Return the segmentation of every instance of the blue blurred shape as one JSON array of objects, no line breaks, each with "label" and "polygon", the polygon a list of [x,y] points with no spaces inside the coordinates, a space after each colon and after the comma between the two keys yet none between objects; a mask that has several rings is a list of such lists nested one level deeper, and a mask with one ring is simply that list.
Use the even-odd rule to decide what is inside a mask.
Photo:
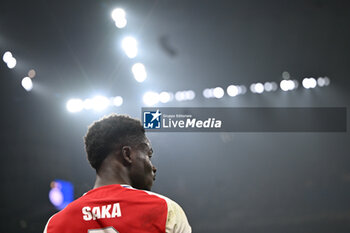
[{"label": "blue blurred shape", "polygon": [[49,198],[51,203],[59,210],[61,210],[65,208],[69,203],[73,201],[74,195],[74,188],[72,183],[71,182],[57,179],[52,182],[51,183],[51,189],[49,193]]}]

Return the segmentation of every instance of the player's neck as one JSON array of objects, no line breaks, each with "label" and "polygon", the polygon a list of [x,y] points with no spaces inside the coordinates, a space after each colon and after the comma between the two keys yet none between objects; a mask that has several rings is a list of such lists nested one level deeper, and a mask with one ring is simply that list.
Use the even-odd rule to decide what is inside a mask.
[{"label": "player's neck", "polygon": [[102,179],[98,176],[97,175],[94,187],[95,188],[101,187],[106,185],[117,184],[122,184],[131,185],[130,182],[125,181],[121,180],[115,180],[117,179],[111,180]]},{"label": "player's neck", "polygon": [[131,185],[131,181],[126,168],[124,167],[119,163],[115,161],[104,161],[99,171],[96,175],[96,179],[95,183],[94,188],[96,188],[107,185],[116,184],[124,184]]},{"label": "player's neck", "polygon": [[116,184],[120,184],[131,185],[131,182],[127,179],[118,178],[114,177],[106,178],[108,177],[101,177],[98,175],[97,174],[95,183],[94,188],[97,188],[102,186]]}]

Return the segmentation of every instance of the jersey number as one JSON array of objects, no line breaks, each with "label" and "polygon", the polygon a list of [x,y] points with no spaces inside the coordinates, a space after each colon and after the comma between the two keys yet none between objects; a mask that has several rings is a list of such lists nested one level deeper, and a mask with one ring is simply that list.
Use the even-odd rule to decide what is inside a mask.
[{"label": "jersey number", "polygon": [[94,229],[88,230],[88,233],[120,233],[113,227],[108,227],[106,228],[98,229]]}]

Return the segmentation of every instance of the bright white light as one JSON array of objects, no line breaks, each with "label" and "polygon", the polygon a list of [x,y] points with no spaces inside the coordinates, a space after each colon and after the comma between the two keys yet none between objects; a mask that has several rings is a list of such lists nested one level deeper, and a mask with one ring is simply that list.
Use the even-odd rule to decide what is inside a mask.
[{"label": "bright white light", "polygon": [[23,78],[21,83],[23,88],[27,91],[31,91],[33,87],[33,85],[32,80],[28,77],[24,77],[26,78]]},{"label": "bright white light", "polygon": [[8,51],[4,53],[3,57],[3,61],[7,64],[8,68],[12,69],[16,66],[17,62],[15,58],[13,57],[11,52]]},{"label": "bright white light", "polygon": [[121,106],[123,103],[123,98],[121,96],[117,96],[113,98],[112,101],[113,105],[117,107]]},{"label": "bright white light", "polygon": [[187,90],[189,91],[185,91],[185,98],[188,100],[193,100],[195,97],[195,92],[192,90]]},{"label": "bright white light", "polygon": [[8,63],[11,58],[13,57],[11,52],[8,51],[4,53],[3,57],[3,61],[6,63]]},{"label": "bright white light", "polygon": [[310,86],[311,88],[315,88],[317,85],[317,81],[313,78],[308,79],[310,80]]},{"label": "bright white light", "polygon": [[326,86],[330,85],[330,79],[328,77],[324,77],[325,85]]},{"label": "bright white light", "polygon": [[125,27],[127,24],[127,20],[124,18],[120,18],[122,19],[119,19],[116,21],[115,22],[116,27],[121,29]]},{"label": "bright white light", "polygon": [[121,8],[117,8],[113,10],[111,14],[112,18],[114,21],[118,21],[120,19],[125,18],[126,14],[124,10]]},{"label": "bright white light", "polygon": [[117,9],[113,10],[111,15],[114,21],[115,21],[115,25],[119,28],[123,28],[127,25],[126,14],[124,10],[120,8],[115,8]]},{"label": "bright white light", "polygon": [[7,62],[7,64],[8,68],[13,69],[16,65],[17,63],[15,58],[14,57],[10,57]]},{"label": "bright white light", "polygon": [[280,87],[283,91],[287,91],[295,89],[296,87],[295,81],[291,80],[282,80],[280,83]]},{"label": "bright white light", "polygon": [[280,88],[284,91],[288,91],[289,89],[288,81],[286,80],[282,80],[280,83]]},{"label": "bright white light", "polygon": [[250,85],[250,89],[252,93],[256,93],[255,87],[255,83],[254,83]]},{"label": "bright white light", "polygon": [[136,81],[141,82],[145,81],[145,80],[147,77],[147,75],[145,67],[142,63],[137,63],[132,66],[132,70],[134,77]]},{"label": "bright white light", "polygon": [[174,94],[172,92],[168,92],[170,96],[170,100],[168,101],[172,101],[174,98]]},{"label": "bright white light", "polygon": [[307,89],[311,88],[310,87],[310,83],[309,78],[304,78],[302,82],[303,87]]},{"label": "bright white light", "polygon": [[101,96],[97,96],[92,99],[92,108],[96,111],[101,111],[105,109],[110,105],[110,101],[107,97]]},{"label": "bright white light", "polygon": [[159,94],[155,92],[146,92],[143,97],[143,101],[146,105],[151,106],[152,106],[158,103],[159,101]]},{"label": "bright white light", "polygon": [[318,86],[322,87],[324,86],[328,86],[330,83],[330,79],[327,77],[321,78],[323,77],[319,77],[317,80],[317,82]]},{"label": "bright white light", "polygon": [[85,99],[83,103],[83,108],[87,110],[89,110],[93,108],[93,103],[92,99]]},{"label": "bright white light", "polygon": [[162,92],[159,94],[159,98],[160,102],[165,103],[169,102],[171,99],[171,93],[166,92]]},{"label": "bright white light", "polygon": [[277,83],[275,82],[271,82],[272,87],[272,91],[276,91],[278,88]]},{"label": "bright white light", "polygon": [[247,92],[247,88],[243,85],[239,85],[241,86],[238,86],[239,92],[239,94],[245,94]]},{"label": "bright white light", "polygon": [[323,87],[325,85],[325,81],[324,78],[320,77],[317,79],[317,82],[318,86]]},{"label": "bright white light", "polygon": [[264,85],[261,83],[256,83],[255,85],[255,89],[256,93],[260,94],[264,92]]},{"label": "bright white light", "polygon": [[124,51],[129,58],[135,58],[137,55],[138,51],[137,46],[137,42],[135,38],[131,37],[127,37],[123,39],[122,43],[122,47]]},{"label": "bright white light", "polygon": [[[181,101],[192,100],[195,98],[195,92],[192,90],[187,90],[183,91],[179,91],[175,93],[175,98],[177,101]],[[204,94],[205,90],[204,92],[203,90],[203,96]],[[207,97],[205,98],[209,98],[211,97]],[[205,94],[208,95],[208,93]]]},{"label": "bright white light", "polygon": [[272,84],[270,82],[266,82],[264,85],[264,87],[265,91],[269,92],[272,91]]},{"label": "bright white light", "polygon": [[299,85],[299,82],[296,80],[292,80],[294,87],[293,85],[293,89],[297,89]]},{"label": "bright white light", "polygon": [[212,98],[213,96],[213,90],[211,89],[207,89],[209,88],[203,90],[203,96],[206,98]]},{"label": "bright white light", "polygon": [[289,90],[293,90],[296,86],[294,81],[290,80],[288,80],[288,84]]},{"label": "bright white light", "polygon": [[175,93],[175,99],[178,101],[182,101],[186,100],[186,97],[185,92],[181,91],[179,91]]},{"label": "bright white light", "polygon": [[307,89],[311,88],[315,88],[317,84],[317,81],[313,78],[304,78],[302,82],[302,85],[305,86],[303,87]]},{"label": "bright white light", "polygon": [[237,86],[233,85],[231,85],[227,87],[227,94],[232,97],[233,97],[239,94],[240,90]]},{"label": "bright white light", "polygon": [[81,111],[83,108],[83,101],[80,99],[71,99],[67,101],[66,107],[69,112],[73,112],[72,113]]},{"label": "bright white light", "polygon": [[214,87],[213,94],[215,98],[222,98],[224,95],[224,90],[220,87],[216,87],[215,89]]}]

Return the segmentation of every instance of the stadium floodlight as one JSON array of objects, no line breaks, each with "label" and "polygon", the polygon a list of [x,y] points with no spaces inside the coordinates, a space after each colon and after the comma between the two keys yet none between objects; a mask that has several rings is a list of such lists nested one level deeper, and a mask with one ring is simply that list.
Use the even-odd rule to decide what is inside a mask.
[{"label": "stadium floodlight", "polygon": [[22,79],[21,84],[24,89],[29,92],[30,91],[32,90],[33,86],[33,84],[31,78],[27,77],[26,77]]},{"label": "stadium floodlight", "polygon": [[267,93],[268,92],[272,91],[273,87],[272,88],[272,83],[268,82],[265,82],[264,85],[264,89]]},{"label": "stadium floodlight", "polygon": [[127,20],[125,18],[121,18],[123,19],[119,19],[118,21],[115,21],[115,25],[116,27],[121,29],[125,27],[127,24]]},{"label": "stadium floodlight", "polygon": [[115,21],[115,23],[116,27],[120,28],[120,29],[125,27],[127,25],[126,14],[124,10],[120,8],[117,8],[113,10],[111,15],[113,20]]},{"label": "stadium floodlight", "polygon": [[236,96],[238,95],[240,91],[238,87],[234,85],[231,85],[227,87],[227,94],[232,97]]},{"label": "stadium floodlight", "polygon": [[118,21],[120,19],[126,18],[126,14],[124,10],[121,8],[117,8],[113,10],[111,14],[111,16],[114,21]]},{"label": "stadium floodlight", "polygon": [[307,89],[314,88],[316,87],[317,83],[317,81],[313,78],[304,78],[302,82],[303,87]]},{"label": "stadium floodlight", "polygon": [[88,98],[89,99],[85,99],[83,103],[83,108],[86,110],[91,110],[93,107],[93,103],[92,99]]},{"label": "stadium floodlight", "polygon": [[161,92],[159,95],[159,99],[161,103],[166,103],[170,101],[171,101],[172,97],[172,93],[166,92]]},{"label": "stadium floodlight", "polygon": [[297,89],[299,86],[299,82],[296,80],[292,80],[293,84],[293,89]]},{"label": "stadium floodlight", "polygon": [[207,88],[203,90],[203,96],[206,98],[212,98],[213,96],[213,89],[212,89]]},{"label": "stadium floodlight", "polygon": [[289,79],[290,77],[290,73],[286,71],[285,70],[282,74],[283,79]]},{"label": "stadium floodlight", "polygon": [[294,81],[292,80],[288,80],[289,91],[290,90],[291,90],[295,89],[296,85]]},{"label": "stadium floodlight", "polygon": [[255,86],[255,92],[259,94],[263,93],[264,91],[264,85],[261,83],[256,83]]},{"label": "stadium floodlight", "polygon": [[80,99],[71,99],[67,101],[66,107],[68,111],[73,113],[80,112],[83,108],[83,101]]},{"label": "stadium floodlight", "polygon": [[298,82],[295,80],[282,80],[280,83],[280,88],[284,91],[290,91],[296,89],[298,85]]},{"label": "stadium floodlight", "polygon": [[325,84],[324,82],[325,86],[329,86],[330,84],[330,79],[328,77],[324,77],[324,80]]},{"label": "stadium floodlight", "polygon": [[313,78],[308,79],[310,80],[310,86],[311,88],[315,88],[317,85],[317,81]]},{"label": "stadium floodlight", "polygon": [[175,93],[175,99],[178,101],[182,101],[186,100],[186,96],[184,91],[179,91]]},{"label": "stadium floodlight", "polygon": [[135,38],[128,36],[130,37],[125,37],[122,42],[122,47],[124,51],[129,58],[135,58],[137,56],[138,50],[137,46],[137,42]]},{"label": "stadium floodlight", "polygon": [[216,98],[222,98],[224,95],[224,91],[221,87],[217,87],[213,89],[213,96]]},{"label": "stadium floodlight", "polygon": [[114,106],[118,107],[122,105],[123,103],[123,98],[120,96],[115,96],[117,97],[113,97],[112,102]]},{"label": "stadium floodlight", "polygon": [[187,90],[189,91],[185,91],[185,96],[186,100],[193,100],[195,97],[195,92],[192,90]]},{"label": "stadium floodlight", "polygon": [[286,80],[282,80],[280,83],[280,88],[284,91],[288,91],[289,89],[288,81]]},{"label": "stadium floodlight", "polygon": [[137,63],[132,66],[132,72],[136,81],[141,82],[145,81],[145,80],[147,77],[147,73],[145,67],[142,63]]},{"label": "stadium floodlight", "polygon": [[159,102],[159,94],[155,92],[149,91],[151,92],[146,92],[143,97],[143,101],[146,105],[151,106],[153,106]]},{"label": "stadium floodlight", "polygon": [[317,80],[317,85],[320,87],[328,86],[330,83],[330,79],[328,77],[324,77],[323,79],[323,77],[319,77]]},{"label": "stadium floodlight", "polygon": [[192,90],[187,90],[183,91],[179,91],[175,93],[175,99],[178,101],[182,101],[193,100],[195,97],[195,92]]},{"label": "stadium floodlight", "polygon": [[95,96],[92,100],[92,109],[94,109],[96,111],[102,111],[106,109],[110,104],[110,100],[106,97],[104,96]]},{"label": "stadium floodlight", "polygon": [[325,86],[325,82],[324,78],[320,77],[317,79],[317,83],[319,87],[321,87]]},{"label": "stadium floodlight", "polygon": [[252,83],[250,86],[250,90],[252,93],[256,93],[255,87],[255,83]]},{"label": "stadium floodlight", "polygon": [[36,71],[33,69],[32,69],[28,71],[28,77],[32,78],[33,79],[36,75]]},{"label": "stadium floodlight", "polygon": [[242,95],[246,93],[247,92],[247,88],[243,85],[241,85],[237,86],[237,87],[239,91],[238,95],[239,94],[243,94]]},{"label": "stadium floodlight", "polygon": [[310,85],[309,78],[304,78],[302,82],[303,87],[307,89],[311,88],[310,87]]},{"label": "stadium floodlight", "polygon": [[17,62],[15,58],[14,57],[10,57],[7,62],[7,65],[9,69],[12,69],[16,66]]},{"label": "stadium floodlight", "polygon": [[276,91],[278,88],[278,86],[276,82],[271,82],[272,87],[272,91]]},{"label": "stadium floodlight", "polygon": [[3,61],[6,63],[8,63],[11,58],[13,57],[11,52],[7,51],[6,51],[3,56]]}]

